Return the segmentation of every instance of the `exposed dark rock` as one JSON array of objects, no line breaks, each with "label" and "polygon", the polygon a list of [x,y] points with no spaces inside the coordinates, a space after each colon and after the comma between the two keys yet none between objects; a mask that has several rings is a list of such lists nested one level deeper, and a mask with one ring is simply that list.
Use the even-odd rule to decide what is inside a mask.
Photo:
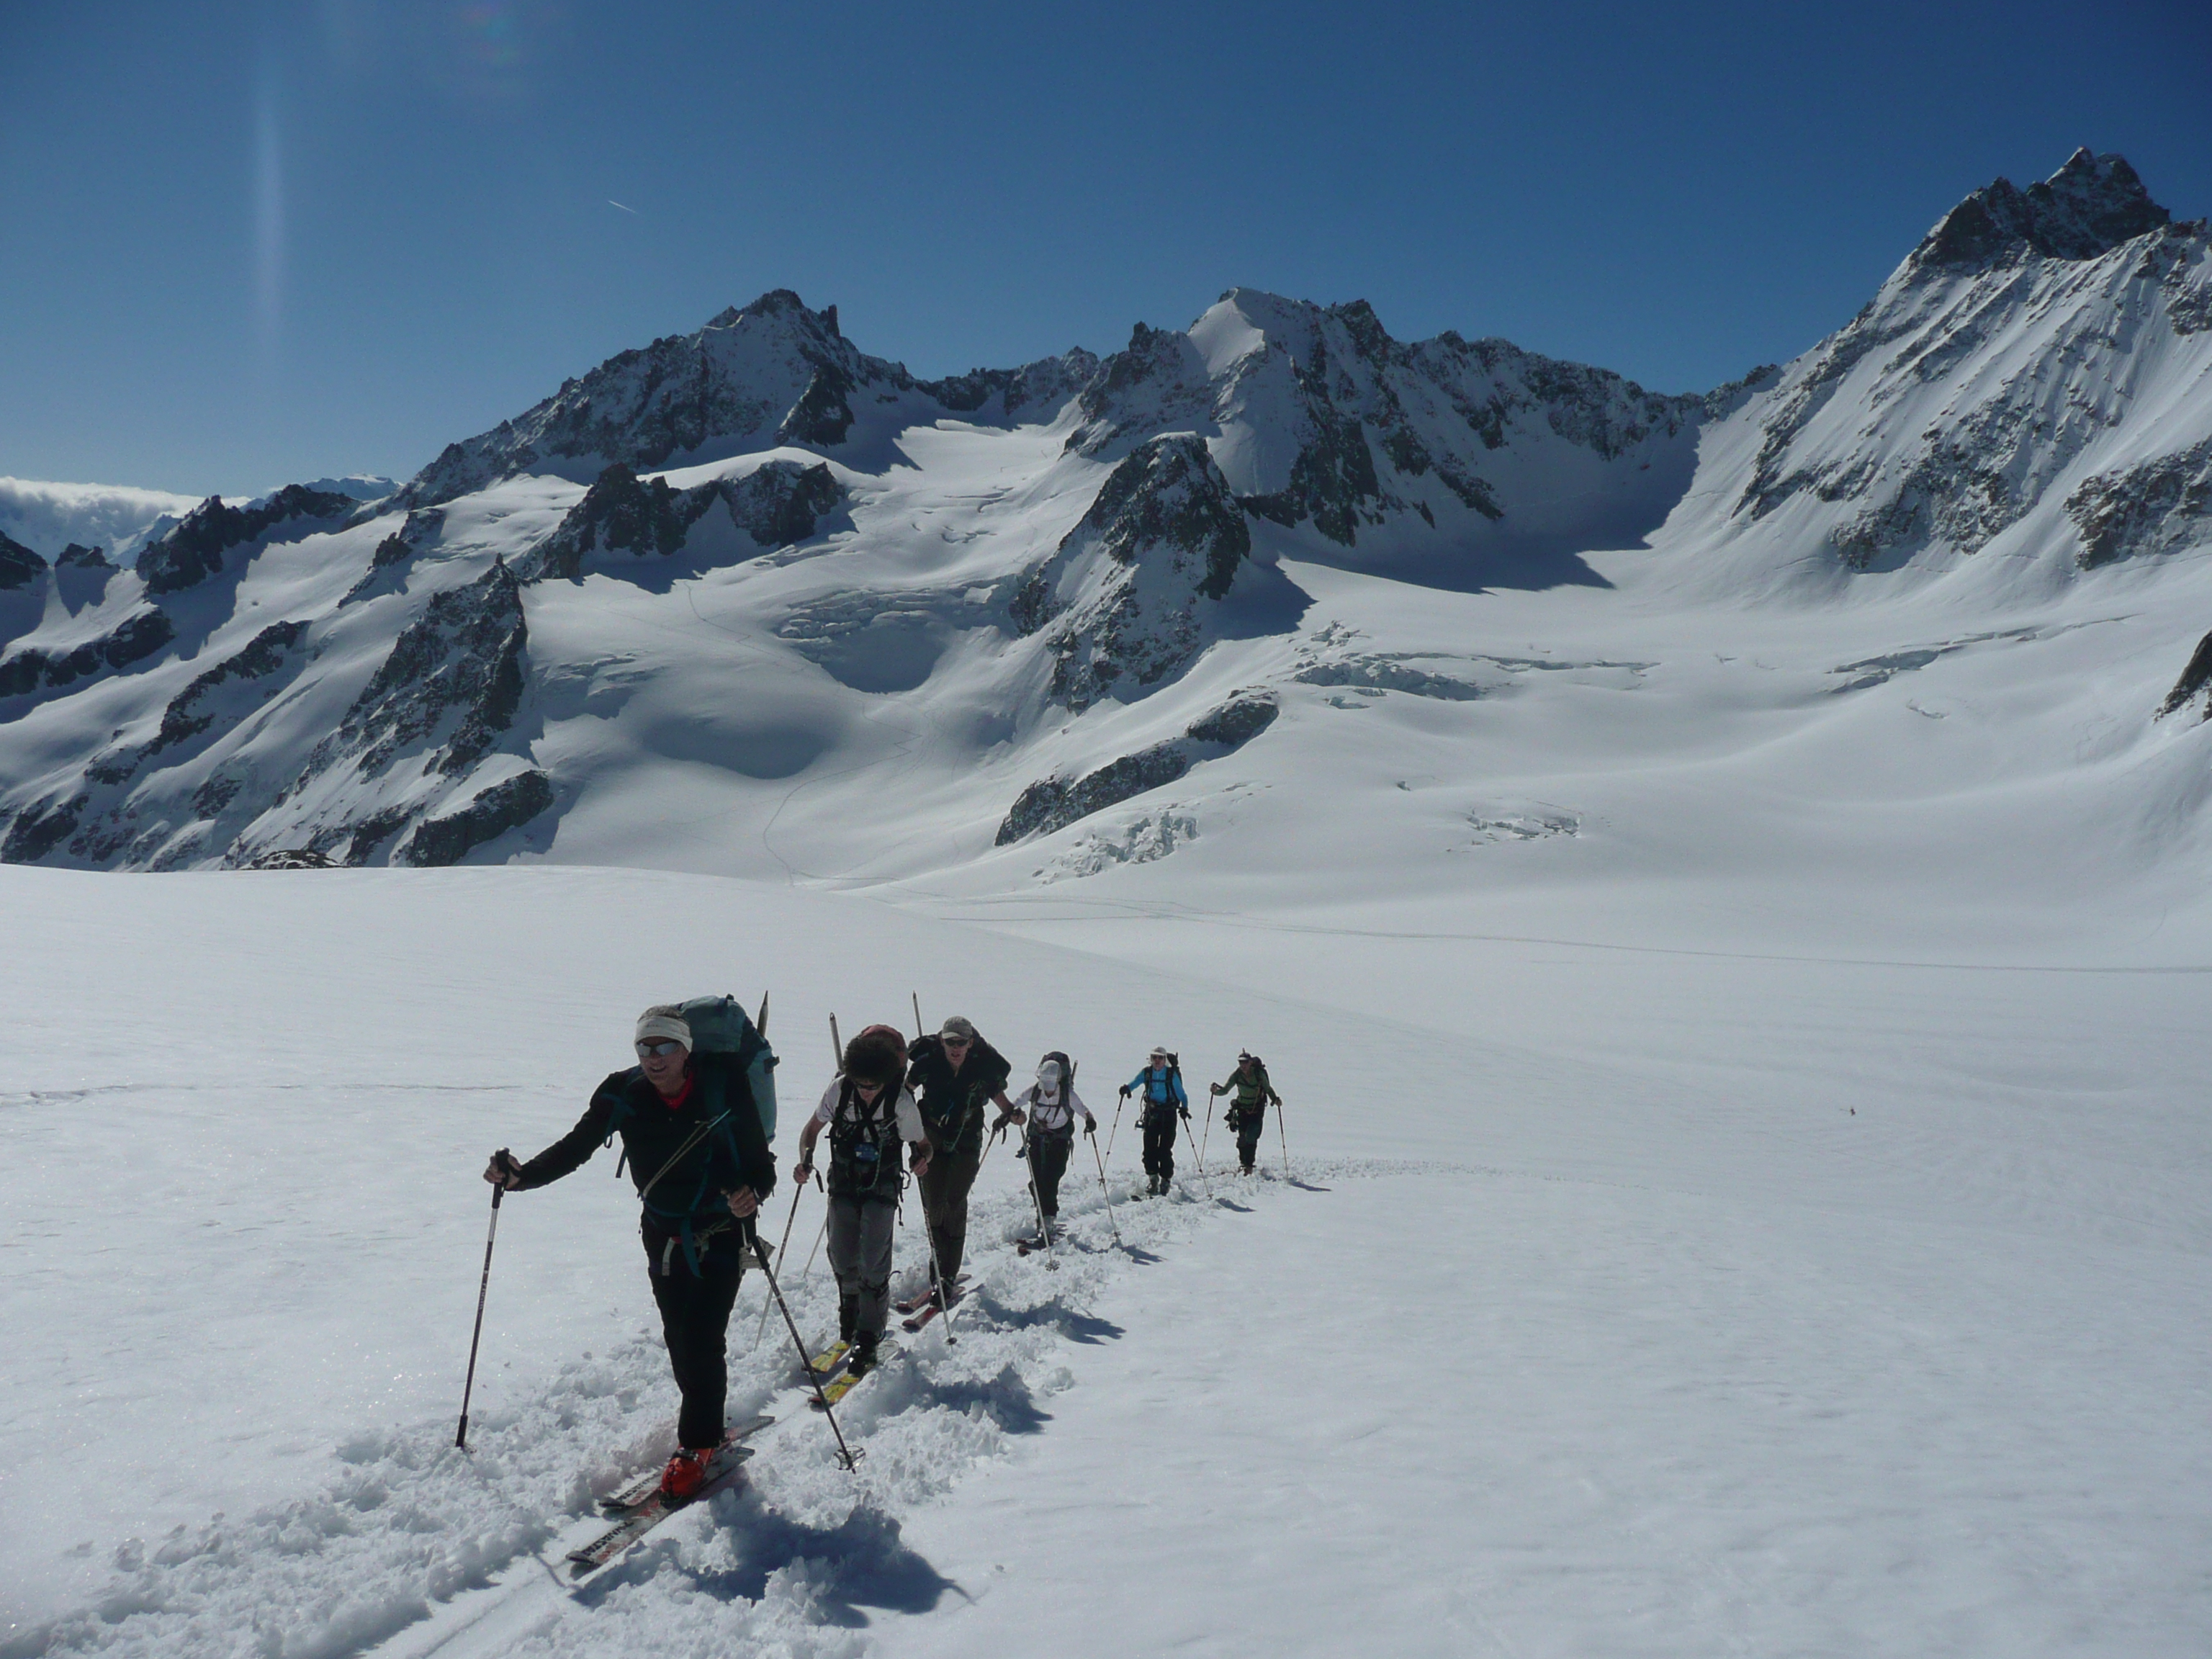
[{"label": "exposed dark rock", "polygon": [[[218,495],[210,497],[139,555],[137,567],[150,597],[184,591],[222,570],[226,554],[233,549],[265,539],[295,539],[323,525],[344,521],[358,506],[351,497],[295,484],[280,490],[258,507],[242,509],[228,506]],[[270,535],[280,528],[286,532],[282,538]]]},{"label": "exposed dark rock", "polygon": [[1043,359],[1013,370],[977,369],[939,381],[916,381],[916,388],[954,413],[969,414],[982,409],[993,396],[1003,394],[1005,412],[1011,420],[1026,414],[1042,416],[1054,411],[1097,374],[1100,360],[1091,352],[1078,347],[1060,357]]},{"label": "exposed dark rock", "polygon": [[343,756],[356,756],[363,776],[380,775],[406,746],[444,739],[427,769],[449,776],[471,767],[511,724],[523,694],[526,631],[518,582],[501,561],[475,582],[434,595],[418,620],[402,632],[385,662],[356,700],[337,731],[317,747],[302,780],[324,771]]},{"label": "exposed dark rock", "polygon": [[1009,606],[1017,627],[1027,634],[1050,624],[1057,658],[1051,690],[1054,697],[1078,713],[1121,686],[1150,687],[1187,663],[1202,644],[1200,602],[1226,596],[1252,544],[1243,512],[1201,439],[1185,434],[1152,440],[1139,447],[1111,472],[1084,519],[1064,538],[1055,554],[1026,580]]},{"label": "exposed dark rock", "polygon": [[532,769],[508,778],[478,793],[460,811],[422,821],[395,855],[395,862],[420,866],[442,866],[458,863],[468,852],[531,820],[554,805],[555,793],[545,773]]},{"label": "exposed dark rock", "polygon": [[191,805],[195,812],[201,818],[212,818],[217,816],[234,800],[244,787],[244,780],[229,773],[219,772],[208,778],[194,793]]},{"label": "exposed dark rock", "polygon": [[[2212,633],[2209,633],[2199,642],[2181,674],[2158,711],[2158,719],[2175,712],[2212,683]],[[2212,702],[2208,702],[2207,718],[2212,718]]]},{"label": "exposed dark rock", "polygon": [[1003,846],[1036,834],[1050,833],[1089,815],[1181,778],[1189,770],[1192,762],[1185,745],[1171,741],[1120,758],[1073,782],[1060,779],[1046,779],[1030,785],[1012,805],[997,833],[994,844]]},{"label": "exposed dark rock", "polygon": [[154,654],[174,637],[173,625],[165,612],[150,606],[134,612],[109,635],[58,655],[33,647],[0,661],[0,696],[20,695],[44,687],[58,688],[100,672],[103,668],[119,670]]},{"label": "exposed dark rock", "polygon": [[638,473],[659,470],[675,458],[744,439],[825,446],[842,441],[853,418],[852,398],[861,389],[896,393],[916,385],[902,367],[859,353],[841,334],[831,310],[816,313],[788,290],[775,290],[740,308],[728,308],[690,335],[665,337],[643,349],[621,353],[513,420],[447,449],[403,489],[398,499],[406,506],[435,505],[519,472],[538,469],[580,478],[616,462]]},{"label": "exposed dark rock", "polygon": [[351,828],[343,863],[352,867],[366,865],[381,846],[404,827],[410,815],[405,807],[389,808],[357,821]]},{"label": "exposed dark rock", "polygon": [[2050,179],[2021,190],[2002,178],[1966,197],[1929,234],[1912,256],[1921,264],[1954,266],[1978,264],[2016,251],[2031,251],[2044,257],[2076,261],[2094,258],[2171,222],[2169,210],[2152,201],[2134,169],[2118,155],[2094,155],[2082,147]]},{"label": "exposed dark rock", "polygon": [[777,444],[831,447],[843,442],[854,417],[848,399],[858,386],[854,375],[841,365],[829,362],[817,366],[804,392],[785,416],[776,433]]},{"label": "exposed dark rock", "polygon": [[416,508],[408,512],[400,529],[386,536],[373,550],[369,569],[348,593],[343,603],[350,604],[378,593],[390,591],[398,584],[392,573],[438,539],[442,532],[445,516],[443,508]]},{"label": "exposed dark rock", "polygon": [[2124,470],[2097,475],[2082,482],[2069,496],[2063,506],[2081,538],[2076,562],[2086,570],[2133,555],[2166,552],[2201,541],[2212,541],[2212,439],[2184,451]]},{"label": "exposed dark rock", "polygon": [[205,732],[214,722],[215,715],[199,711],[209,694],[228,681],[262,678],[277,672],[308,630],[305,621],[289,621],[264,628],[244,648],[196,678],[167,704],[155,738],[145,751],[149,757]]},{"label": "exposed dark rock", "polygon": [[1249,690],[1238,692],[1231,701],[1209,712],[1187,728],[1188,737],[1199,741],[1223,744],[1231,749],[1241,746],[1268,728],[1280,714],[1279,699],[1271,692]]},{"label": "exposed dark rock", "polygon": [[66,799],[41,801],[18,811],[3,842],[0,842],[0,863],[26,864],[38,861],[74,833],[90,797],[82,793]]},{"label": "exposed dark rock", "polygon": [[0,591],[9,591],[27,587],[45,577],[47,568],[46,562],[32,550],[0,533]]},{"label": "exposed dark rock", "polygon": [[118,568],[106,558],[104,548],[98,546],[87,547],[72,542],[64,548],[54,562],[57,569],[85,569],[112,572]]},{"label": "exposed dark rock", "polygon": [[1182,778],[1197,763],[1231,752],[1269,727],[1280,711],[1273,694],[1249,688],[1192,724],[1184,738],[1164,742],[1118,759],[1076,780],[1049,778],[1030,784],[1012,805],[996,835],[994,845],[1004,846],[1033,835],[1051,833],[1090,815]]},{"label": "exposed dark rock", "polygon": [[804,465],[785,459],[765,464],[738,479],[726,479],[708,487],[724,500],[733,522],[762,547],[781,547],[808,540],[817,533],[820,520],[837,508],[844,494],[827,464]]},{"label": "exposed dark rock", "polygon": [[309,848],[284,848],[267,851],[256,855],[240,867],[249,871],[328,870],[339,867],[336,861],[324,853]]},{"label": "exposed dark rock", "polygon": [[525,560],[521,580],[578,579],[586,556],[600,548],[641,556],[672,554],[684,546],[692,529],[718,501],[725,504],[733,523],[763,547],[775,547],[808,539],[843,495],[826,463],[769,462],[741,477],[714,481],[685,491],[676,490],[658,477],[641,482],[625,465],[611,465],[542,544]]}]

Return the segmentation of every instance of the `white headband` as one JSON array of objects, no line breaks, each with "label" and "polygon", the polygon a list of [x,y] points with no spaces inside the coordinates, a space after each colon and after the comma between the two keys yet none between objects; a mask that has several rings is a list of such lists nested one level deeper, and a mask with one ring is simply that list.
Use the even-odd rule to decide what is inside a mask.
[{"label": "white headband", "polygon": [[637,1024],[635,1040],[639,1042],[659,1039],[674,1039],[688,1049],[692,1046],[692,1034],[687,1023],[679,1018],[665,1015],[648,1013],[641,1017]]}]

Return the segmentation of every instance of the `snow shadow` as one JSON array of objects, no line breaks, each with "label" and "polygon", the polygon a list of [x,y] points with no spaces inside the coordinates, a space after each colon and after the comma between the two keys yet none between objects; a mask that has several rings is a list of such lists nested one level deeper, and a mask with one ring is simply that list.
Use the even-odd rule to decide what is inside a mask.
[{"label": "snow shadow", "polygon": [[1114,1322],[1066,1306],[1059,1302],[1045,1302],[1023,1310],[1011,1310],[985,1292],[976,1295],[979,1305],[1001,1329],[1051,1330],[1070,1341],[1091,1346],[1121,1339],[1127,1335],[1126,1328]]},{"label": "snow shadow", "polygon": [[641,1550],[574,1592],[577,1601],[595,1607],[620,1588],[666,1572],[678,1573],[700,1592],[726,1602],[758,1603],[766,1597],[773,1574],[803,1565],[812,1595],[812,1615],[818,1622],[842,1628],[864,1628],[871,1623],[866,1609],[919,1615],[933,1611],[948,1590],[967,1594],[903,1541],[900,1522],[870,1505],[856,1509],[834,1529],[806,1526],[769,1507],[757,1493],[740,1485],[713,1500],[714,1520],[735,1558],[732,1565],[710,1571],[685,1567],[674,1551]]}]

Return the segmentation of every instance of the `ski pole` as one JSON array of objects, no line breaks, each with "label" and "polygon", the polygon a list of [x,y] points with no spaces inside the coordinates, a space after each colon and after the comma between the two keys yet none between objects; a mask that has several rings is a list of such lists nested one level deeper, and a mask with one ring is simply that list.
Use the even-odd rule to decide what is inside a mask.
[{"label": "ski pole", "polygon": [[1187,1144],[1192,1147],[1197,1169],[1206,1191],[1209,1201],[1214,1198],[1210,1181],[1204,1169],[1202,1157],[1198,1155],[1196,1138],[1189,1129],[1188,1115],[1184,1115],[1182,1122]]},{"label": "ski pole", "polygon": [[1109,1227],[1113,1231],[1116,1247],[1126,1251],[1127,1248],[1118,1231],[1118,1225],[1115,1219],[1112,1202],[1104,1170],[1104,1164],[1093,1133],[1086,1137],[1092,1147],[1109,1222]]},{"label": "ski pole", "polygon": [[[796,1182],[794,1186],[793,1198],[776,1258],[778,1267],[787,1259],[790,1237],[799,1203],[805,1189],[805,1182]],[[757,1346],[764,1334],[766,1322],[770,1308],[769,1301],[764,1299],[763,1310],[753,1343]]]},{"label": "ski pole", "polygon": [[1212,1100],[1209,1098],[1206,1121],[1206,1127],[1200,1137],[1199,1156],[1202,1164],[1203,1146],[1210,1140],[1211,1115]]},{"label": "ski pole", "polygon": [[829,1423],[838,1446],[841,1463],[849,1472],[855,1468],[859,1455],[848,1447],[835,1419],[834,1411],[823,1390],[822,1378],[812,1371],[811,1358],[775,1279],[765,1244],[754,1230],[750,1237],[756,1257],[766,1278],[772,1301],[781,1312],[800,1361],[801,1370],[812,1380],[817,1404]]},{"label": "ski pole", "polygon": [[1048,1259],[1046,1264],[1048,1270],[1056,1270],[1057,1263],[1054,1254],[1050,1225],[1045,1215],[1036,1170],[1036,1142],[1029,1131],[1029,1123],[1024,1122],[1024,1149],[1029,1174],[1029,1186],[1038,1219],[1040,1237],[1043,1242]]},{"label": "ski pole", "polygon": [[1106,1159],[1110,1160],[1110,1153],[1115,1139],[1118,1133],[1118,1121],[1123,1108],[1127,1104],[1127,1095],[1124,1091],[1117,1101],[1116,1111],[1109,1132],[1109,1137],[1105,1156]]},{"label": "ski pole", "polygon": [[1291,1169],[1287,1152],[1286,1133],[1285,1126],[1282,1101],[1279,1096],[1274,1103],[1278,1117],[1279,1138],[1282,1149],[1285,1181],[1291,1179]]},{"label": "ski pole", "polygon": [[[488,1290],[489,1278],[500,1207],[505,1188],[503,1184],[495,1184],[491,1198],[490,1218],[477,1312],[456,1441],[457,1448],[465,1450],[469,1410]],[[513,1163],[512,1153],[501,1147],[495,1160],[503,1173]]]}]

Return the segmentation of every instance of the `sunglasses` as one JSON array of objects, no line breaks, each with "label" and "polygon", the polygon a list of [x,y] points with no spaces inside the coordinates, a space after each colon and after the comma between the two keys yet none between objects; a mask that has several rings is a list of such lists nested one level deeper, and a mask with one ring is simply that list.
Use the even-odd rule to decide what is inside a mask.
[{"label": "sunglasses", "polygon": [[663,1057],[683,1051],[686,1045],[674,1040],[640,1041],[635,1046],[640,1058]]},{"label": "sunglasses", "polygon": [[963,1038],[950,1037],[943,1040],[942,1046],[948,1049],[957,1049],[964,1050],[970,1046],[969,1040]]}]

